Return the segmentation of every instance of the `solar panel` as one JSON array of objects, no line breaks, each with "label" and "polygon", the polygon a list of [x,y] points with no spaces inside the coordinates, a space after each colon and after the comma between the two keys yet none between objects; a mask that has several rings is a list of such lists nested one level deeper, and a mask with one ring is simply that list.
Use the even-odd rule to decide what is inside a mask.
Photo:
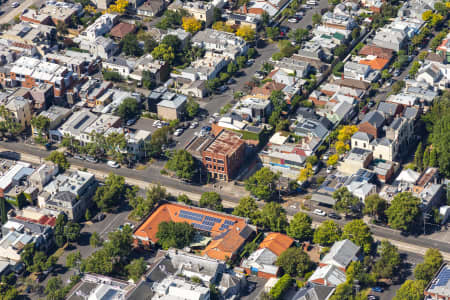
[{"label": "solar panel", "polygon": [[193,223],[193,227],[196,229],[207,231],[211,231],[212,230],[212,226],[202,225],[204,224],[199,224],[195,223],[194,225]]},{"label": "solar panel", "polygon": [[204,216],[201,214],[188,211],[184,210],[180,210],[179,217],[182,218],[189,219],[195,221],[201,222],[202,221]]},{"label": "solar panel", "polygon": [[226,220],[225,219],[224,225],[233,225],[235,222],[236,221]]},{"label": "solar panel", "polygon": [[205,220],[210,221],[215,223],[219,223],[223,220],[222,219],[214,217],[208,216],[207,217],[206,215]]},{"label": "solar panel", "polygon": [[205,219],[202,224],[205,225],[209,226],[213,226],[216,224],[214,222],[210,221],[208,221]]}]

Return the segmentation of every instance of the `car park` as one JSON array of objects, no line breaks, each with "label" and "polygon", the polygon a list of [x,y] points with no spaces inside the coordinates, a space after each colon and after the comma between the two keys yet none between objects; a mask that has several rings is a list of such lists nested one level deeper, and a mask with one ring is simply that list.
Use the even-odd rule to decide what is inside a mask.
[{"label": "car park", "polygon": [[321,216],[326,216],[326,214],[323,210],[317,209],[316,209],[312,212],[315,214]]},{"label": "car park", "polygon": [[108,166],[112,168],[119,168],[120,166],[117,162],[109,160],[107,163]]}]

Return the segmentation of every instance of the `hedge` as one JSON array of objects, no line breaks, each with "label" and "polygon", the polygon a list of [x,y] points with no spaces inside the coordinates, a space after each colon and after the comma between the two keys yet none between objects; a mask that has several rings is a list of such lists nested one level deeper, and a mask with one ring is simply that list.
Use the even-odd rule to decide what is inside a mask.
[{"label": "hedge", "polygon": [[274,286],[270,291],[269,295],[275,300],[282,299],[283,294],[287,291],[286,290],[290,288],[293,282],[293,280],[289,274],[284,274],[280,279]]}]

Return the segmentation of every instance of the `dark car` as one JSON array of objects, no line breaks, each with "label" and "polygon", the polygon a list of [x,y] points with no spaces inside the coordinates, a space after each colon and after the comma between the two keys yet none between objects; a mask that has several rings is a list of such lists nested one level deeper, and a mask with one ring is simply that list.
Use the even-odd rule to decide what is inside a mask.
[{"label": "dark car", "polygon": [[99,214],[93,218],[94,223],[95,222],[99,222],[105,219],[106,215],[103,213],[101,213]]},{"label": "dark car", "polygon": [[375,287],[374,288],[373,286],[372,291],[380,293],[381,293],[385,290],[381,287],[377,286]]},{"label": "dark car", "polygon": [[330,218],[338,220],[341,219],[341,216],[337,214],[333,213],[329,213],[328,215]]}]

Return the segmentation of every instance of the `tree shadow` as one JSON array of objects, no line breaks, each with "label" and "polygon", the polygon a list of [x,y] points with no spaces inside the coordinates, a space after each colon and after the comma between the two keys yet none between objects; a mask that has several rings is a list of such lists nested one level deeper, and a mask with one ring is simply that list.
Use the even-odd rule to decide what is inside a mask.
[{"label": "tree shadow", "polygon": [[86,246],[89,245],[89,241],[91,234],[92,233],[86,232],[82,232],[80,235],[79,239],[78,240],[78,245],[82,246]]}]

